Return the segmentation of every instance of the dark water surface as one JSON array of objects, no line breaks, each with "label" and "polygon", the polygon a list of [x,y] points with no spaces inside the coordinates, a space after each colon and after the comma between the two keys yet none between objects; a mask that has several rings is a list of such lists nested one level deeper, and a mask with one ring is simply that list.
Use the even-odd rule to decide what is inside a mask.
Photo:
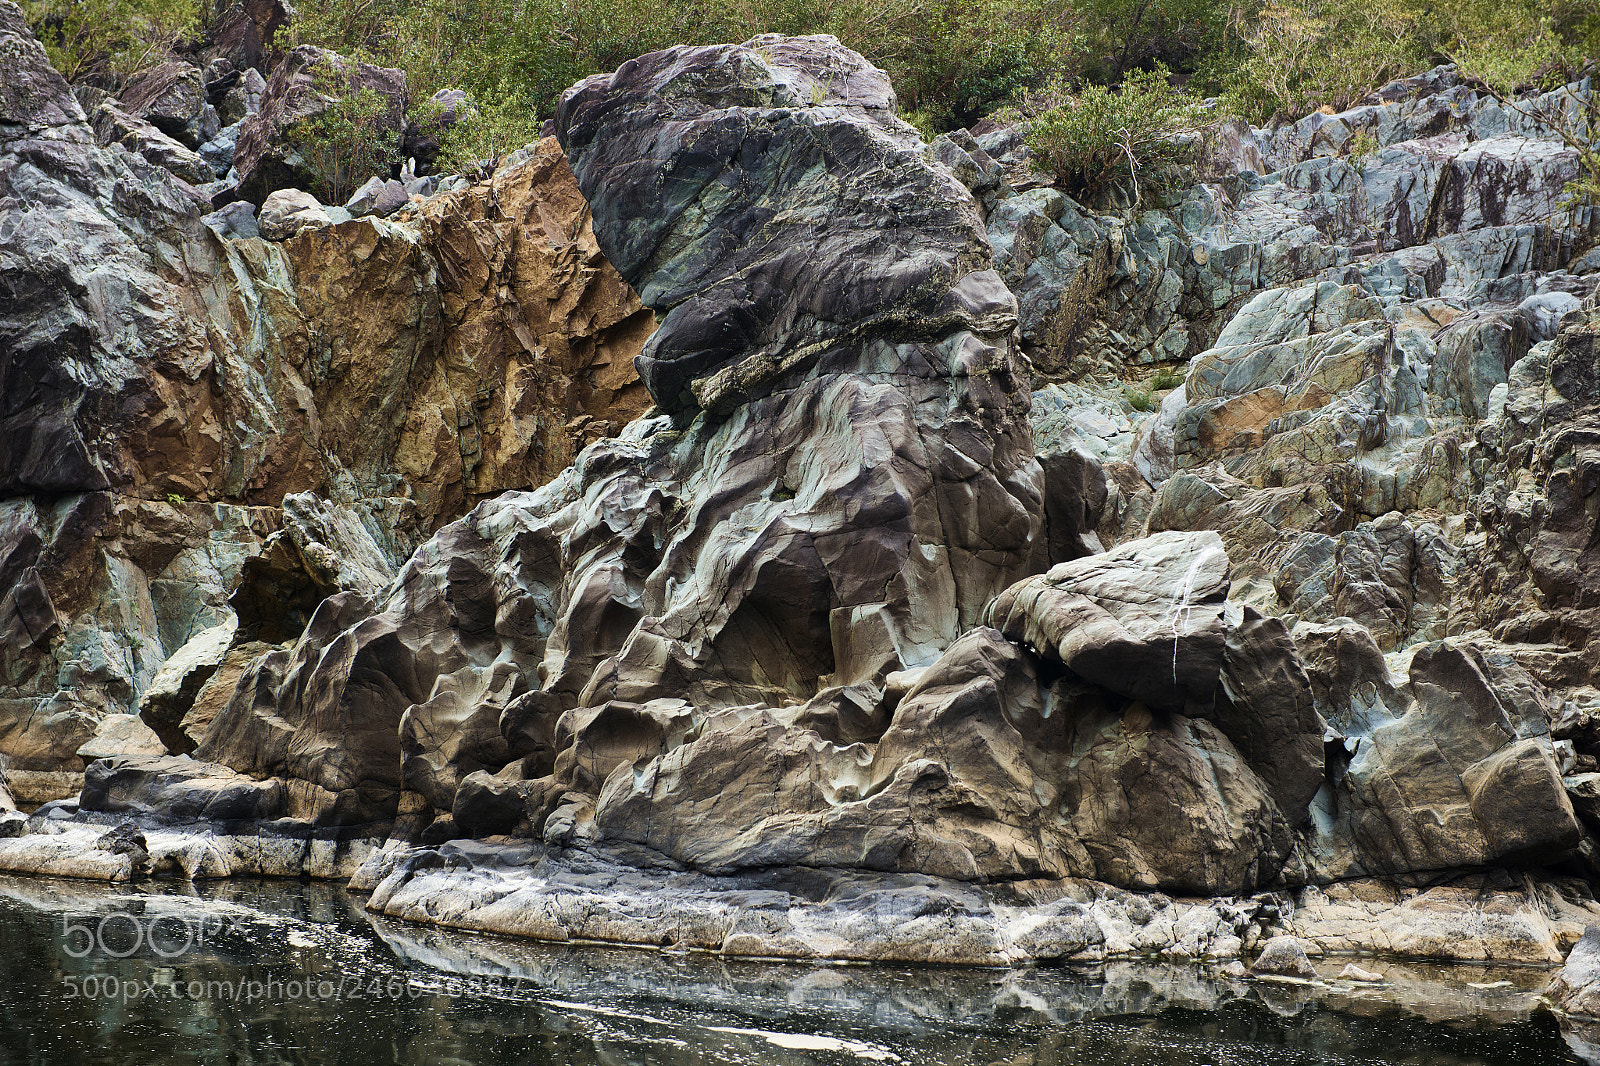
[{"label": "dark water surface", "polygon": [[1042,967],[1009,971],[737,963],[713,957],[588,946],[549,946],[410,925],[368,915],[342,888],[291,882],[162,883],[125,887],[0,876],[0,1063],[35,1064],[519,1063],[538,1064],[946,1064],[1186,1066],[1401,1063],[1500,1066],[1580,1063],[1553,1016],[1536,1008],[1545,971],[1446,968],[1364,960],[1391,979],[1377,992],[1333,984],[1316,989],[1226,981],[1193,966],[1120,963],[1089,969]]}]

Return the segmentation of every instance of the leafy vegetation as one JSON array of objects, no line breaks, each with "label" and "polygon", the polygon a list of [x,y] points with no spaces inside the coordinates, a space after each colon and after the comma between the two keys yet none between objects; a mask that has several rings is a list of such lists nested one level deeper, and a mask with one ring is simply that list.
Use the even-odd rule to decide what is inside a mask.
[{"label": "leafy vegetation", "polygon": [[1067,99],[1033,119],[1027,140],[1039,166],[1051,172],[1065,189],[1080,194],[1091,194],[1113,179],[1125,175],[1131,178],[1135,201],[1140,199],[1140,175],[1145,175],[1147,188],[1160,180],[1162,172],[1183,161],[1191,152],[1178,136],[1196,131],[1206,120],[1197,100],[1172,85],[1166,68],[1158,64],[1154,71],[1130,71],[1116,90],[1088,83],[1074,96],[1058,81],[1051,93]]},{"label": "leafy vegetation", "polygon": [[456,121],[447,125],[439,122],[437,105],[425,104],[413,121],[424,126],[436,124],[442,127],[435,166],[443,173],[490,174],[508,154],[537,139],[533,113],[526,103],[510,91],[488,94],[482,104],[470,100],[456,109]]},{"label": "leafy vegetation", "polygon": [[[1339,110],[1386,82],[1449,60],[1512,110],[1557,129],[1583,154],[1587,174],[1573,194],[1600,197],[1600,162],[1592,145],[1600,117],[1585,99],[1538,100],[1527,93],[1569,82],[1600,54],[1600,0],[853,0],[304,0],[275,45],[314,43],[354,58],[406,70],[411,99],[421,101],[443,87],[464,89],[476,105],[441,137],[442,165],[457,169],[497,158],[533,139],[568,85],[643,53],[678,43],[738,41],[763,32],[833,34],[891,73],[905,116],[929,135],[975,122],[1005,106],[1034,117],[1033,143],[1062,181],[1083,191],[1128,176],[1147,194],[1164,168],[1182,156],[1183,134],[1207,118],[1235,112],[1259,124],[1320,108]],[[213,0],[23,0],[24,11],[64,75],[114,89],[130,73],[203,42]],[[306,131],[329,189],[346,187],[366,156],[373,101],[359,94]],[[1194,107],[1203,95],[1223,98],[1203,114]]]},{"label": "leafy vegetation", "polygon": [[1465,74],[1508,98],[1522,89],[1568,81],[1600,53],[1600,3],[1582,0],[1435,0],[1430,5],[1408,0],[1263,0],[1259,7],[1233,22],[1244,52],[1233,73],[1219,80],[1228,89],[1227,107],[1256,123],[1303,114],[1319,107],[1339,111],[1386,82],[1426,69],[1438,62],[1457,62]]},{"label": "leafy vegetation", "polygon": [[1320,107],[1341,111],[1377,86],[1428,66],[1432,48],[1421,5],[1412,0],[1268,0],[1240,34],[1246,51],[1230,83],[1229,108],[1260,124],[1276,116],[1295,117]]},{"label": "leafy vegetation", "polygon": [[393,138],[384,136],[383,123],[390,101],[371,88],[353,90],[346,72],[326,59],[315,68],[312,84],[331,101],[325,109],[301,121],[293,128],[293,141],[313,179],[313,192],[326,203],[343,204],[368,177],[387,169]]},{"label": "leafy vegetation", "polygon": [[1174,366],[1164,366],[1159,368],[1150,383],[1150,388],[1154,391],[1165,391],[1175,388],[1184,382],[1184,373]]},{"label": "leafy vegetation", "polygon": [[71,82],[96,73],[110,87],[118,87],[127,76],[160,62],[200,29],[201,22],[195,0],[22,0],[22,12],[40,39],[53,66]]}]

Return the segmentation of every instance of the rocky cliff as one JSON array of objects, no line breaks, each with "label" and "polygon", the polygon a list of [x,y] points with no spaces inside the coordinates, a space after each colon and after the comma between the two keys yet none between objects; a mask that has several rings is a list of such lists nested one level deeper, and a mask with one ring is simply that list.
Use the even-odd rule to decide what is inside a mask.
[{"label": "rocky cliff", "polygon": [[13,5],[0,5],[8,67],[0,117],[0,587],[0,747],[17,793],[41,800],[82,783],[32,775],[82,772],[80,750],[112,716],[136,712],[162,667],[193,639],[242,617],[266,620],[270,641],[293,639],[312,608],[341,585],[315,528],[284,512],[285,495],[310,493],[333,502],[383,582],[425,536],[487,494],[545,483],[590,439],[618,429],[647,403],[630,365],[653,320],[596,248],[586,206],[553,140],[486,182],[430,198],[403,219],[357,219],[282,242],[224,238],[201,218],[210,207],[187,182],[118,143],[101,146],[74,94],[48,65]]},{"label": "rocky cliff", "polygon": [[[153,326],[111,342],[110,326],[163,305],[149,294],[92,328],[93,284],[6,314],[7,375],[29,365],[43,382],[7,413],[18,494],[10,620],[15,671],[16,736],[54,740],[48,681],[103,624],[105,604],[153,574],[85,548],[111,527],[130,558],[201,509],[236,545],[194,613],[100,704],[143,707],[147,750],[29,748],[39,770],[88,761],[80,798],[7,819],[0,865],[94,876],[310,871],[349,878],[385,914],[530,935],[693,945],[732,954],[997,962],[1157,951],[1225,958],[1280,932],[1347,949],[1553,963],[1596,917],[1600,696],[1592,673],[1594,490],[1584,459],[1596,408],[1593,212],[1562,206],[1578,154],[1439,71],[1389,86],[1355,109],[1263,131],[1222,123],[1206,133],[1187,185],[1141,202],[1130,187],[1080,205],[1040,179],[1014,127],[923,140],[898,118],[887,77],[831,38],[769,38],[652,53],[569,89],[548,139],[521,164],[383,219],[317,224],[281,244],[206,236],[177,179],[147,169],[107,180],[171,193],[163,257],[143,250],[118,202],[78,192],[53,227],[91,223],[193,311],[167,328],[204,333],[181,378]],[[7,159],[70,151],[117,175],[134,164],[88,140],[76,104],[40,69],[56,110],[33,103]],[[152,443],[212,423],[107,399],[115,359],[138,396],[204,392],[220,434],[195,470]],[[94,558],[75,601],[56,589],[47,544]],[[282,309],[223,320],[206,284],[227,265],[229,299]],[[137,850],[106,851],[98,833],[129,820],[146,830]],[[30,180],[70,190],[88,169],[27,164]],[[24,280],[58,268],[42,237],[24,241]],[[1151,366],[1179,369],[1175,389],[1140,388]],[[128,500],[144,486],[208,501]]]}]

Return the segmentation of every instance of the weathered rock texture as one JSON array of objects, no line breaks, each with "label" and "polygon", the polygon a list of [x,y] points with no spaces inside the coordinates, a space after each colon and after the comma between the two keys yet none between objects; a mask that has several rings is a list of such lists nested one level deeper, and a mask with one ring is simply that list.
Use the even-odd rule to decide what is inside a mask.
[{"label": "weathered rock texture", "polygon": [[[743,45],[666,49],[572,87],[546,140],[488,182],[377,212],[386,181],[278,244],[214,236],[167,171],[92,145],[67,95],[56,139],[175,194],[162,218],[213,271],[179,279],[84,193],[80,223],[192,308],[165,327],[188,342],[187,378],[148,336],[123,337],[117,382],[213,414],[207,466],[187,466],[111,383],[89,301],[57,296],[49,314],[1,317],[14,366],[85,365],[7,408],[5,425],[32,458],[0,464],[14,489],[68,494],[7,504],[12,726],[0,748],[35,767],[85,770],[84,791],[0,851],[0,865],[65,861],[42,827],[229,823],[235,836],[390,838],[357,880],[384,913],[529,935],[673,942],[741,954],[995,962],[1155,951],[1230,958],[1268,947],[1261,971],[1310,979],[1305,946],[1553,963],[1600,907],[1584,880],[1600,870],[1600,696],[1592,687],[1594,503],[1586,449],[1600,401],[1590,213],[1556,210],[1576,158],[1546,131],[1513,121],[1441,72],[1390,87],[1360,108],[1262,133],[1232,123],[1208,134],[1191,184],[1157,205],[1073,202],[1028,172],[1018,130],[919,141],[882,73],[831,38],[760,37]],[[155,619],[185,611],[147,660],[123,656],[79,605],[145,586]],[[195,295],[225,267],[255,308],[243,354],[213,350],[243,326]],[[133,702],[171,756],[102,752],[134,724],[96,719]],[[1146,362],[1185,363],[1179,387],[1141,396],[1111,376]],[[24,282],[68,260],[41,236],[22,242]],[[266,129],[294,94],[282,66],[251,128]],[[192,572],[213,568],[175,601],[155,575]],[[148,525],[169,514],[171,554],[146,552]],[[143,487],[206,501],[117,505]],[[124,510],[112,551],[82,548]],[[1128,892],[1228,899],[1184,905]],[[1358,129],[1381,147],[1348,159]]]},{"label": "weathered rock texture", "polygon": [[[543,484],[583,445],[638,415],[647,401],[630,365],[653,320],[594,245],[586,206],[553,140],[485,183],[434,198],[402,220],[358,220],[278,244],[221,238],[200,220],[209,207],[168,171],[121,147],[101,148],[67,84],[50,68],[14,6],[0,3],[0,39],[9,58],[0,104],[0,601],[0,751],[18,775],[82,772],[78,751],[105,713],[134,712],[163,663],[201,632],[228,621],[246,566],[282,528],[284,495],[309,491],[336,503],[342,521],[364,525],[388,575],[432,529],[464,512],[482,494]],[[330,565],[302,556],[247,597],[298,604]],[[153,712],[170,739],[185,715],[182,699]],[[273,641],[294,639],[293,618],[278,616]]]},{"label": "weathered rock texture", "polygon": [[[746,46],[667,54],[639,83],[592,81],[569,100],[566,113],[629,115],[632,105],[678,109],[684,139],[643,150],[620,130],[590,133],[596,155],[572,143],[580,185],[617,184],[605,151],[635,160],[628,211],[659,228],[648,241],[692,248],[726,226],[750,228],[848,189],[850,211],[879,221],[875,257],[857,267],[882,295],[852,341],[842,334],[818,360],[793,364],[761,381],[742,370],[748,397],[674,427],[664,419],[634,424],[620,440],[591,448],[547,490],[488,501],[421,550],[377,604],[346,595],[324,603],[295,651],[266,659],[243,681],[200,754],[253,773],[287,773],[334,794],[365,790],[392,814],[403,792],[418,794],[433,813],[452,813],[464,777],[505,771],[526,784],[501,792],[515,803],[595,793],[619,760],[595,763],[581,752],[693,698],[697,717],[727,707],[814,699],[820,726],[839,738],[847,707],[868,714],[877,686],[890,671],[926,664],[979,617],[988,598],[1025,569],[1037,526],[1039,470],[1030,457],[1025,379],[1009,348],[1015,306],[988,266],[977,207],[963,187],[921,158],[915,134],[891,115],[884,77],[833,43],[777,43],[773,60]],[[769,141],[772,174],[751,176],[754,203],[720,220],[654,203],[657,175],[677,168],[699,123],[709,130],[731,115]],[[717,272],[693,257],[630,275],[647,294]],[[735,288],[711,286],[697,301],[707,316],[751,320],[763,313]],[[788,91],[799,109],[788,120],[747,103],[743,81],[760,93]],[[841,68],[835,98],[813,103],[809,70],[822,57]],[[597,217],[601,235],[622,225],[617,199]],[[763,246],[751,269],[775,270],[779,246]],[[734,79],[726,90],[687,91],[705,77]],[[828,215],[815,210],[814,236],[828,248]],[[858,253],[857,239],[841,231],[838,255]],[[553,759],[555,743],[576,744],[577,758]],[[479,325],[489,308],[467,306],[463,319]],[[906,260],[926,265],[905,277]]]}]

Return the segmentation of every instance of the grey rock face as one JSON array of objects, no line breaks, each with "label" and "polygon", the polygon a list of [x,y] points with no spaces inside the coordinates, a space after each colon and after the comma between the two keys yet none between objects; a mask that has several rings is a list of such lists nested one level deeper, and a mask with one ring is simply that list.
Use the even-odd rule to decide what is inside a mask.
[{"label": "grey rock face", "polygon": [[134,75],[120,95],[120,103],[129,114],[142,118],[168,136],[194,150],[208,137],[202,136],[202,121],[206,102],[201,71],[185,61],[174,59]]},{"label": "grey rock face", "polygon": [[260,237],[254,205],[244,201],[238,201],[209,214],[202,216],[202,221],[220,236],[227,239],[244,239]]},{"label": "grey rock face", "polygon": [[[59,494],[135,488],[155,498],[168,492],[190,497],[213,482],[239,493],[252,481],[269,494],[275,474],[303,461],[271,399],[292,385],[230,339],[251,333],[236,320],[289,286],[282,260],[244,259],[212,238],[187,187],[134,154],[100,151],[64,82],[44,64],[43,52],[18,22],[9,30],[13,50],[38,59],[38,72],[23,64],[18,71],[36,77],[8,101],[29,109],[5,116],[6,138],[0,145],[0,197],[8,198],[0,257],[15,299],[0,310],[0,335],[6,339],[0,381],[9,401],[0,420],[0,493],[9,496],[35,491]],[[257,318],[259,350],[287,357],[296,323]],[[240,288],[238,301],[208,300],[199,295],[228,286]],[[190,250],[170,263],[157,261],[150,249],[168,246]],[[157,357],[178,350],[193,352],[183,367]],[[212,377],[224,377],[238,388],[212,390]]]},{"label": "grey rock face", "polygon": [[1564,965],[1552,980],[1546,994],[1557,1011],[1583,1018],[1600,1019],[1600,925],[1590,925],[1568,955]]},{"label": "grey rock face", "polygon": [[[474,225],[473,196],[458,196],[406,229],[366,225],[359,255],[344,245],[262,243],[248,202],[211,215],[183,181],[132,152],[100,147],[68,86],[50,67],[14,5],[0,4],[0,35],[8,60],[0,119],[0,265],[7,295],[0,303],[0,662],[0,753],[10,764],[18,797],[37,803],[77,791],[102,718],[134,712],[163,664],[198,634],[259,608],[236,643],[247,649],[270,608],[276,641],[294,641],[322,598],[344,588],[380,589],[421,537],[465,506],[466,449],[458,424],[466,411],[504,426],[474,427],[477,455],[537,454],[514,472],[480,475],[472,490],[541,483],[542,444],[558,467],[571,438],[588,440],[612,429],[565,430],[570,410],[603,413],[621,392],[642,393],[627,366],[649,328],[633,294],[594,251],[575,186],[553,146],[476,194],[503,212],[495,226]],[[180,685],[161,725],[178,752],[192,749],[218,708]],[[462,295],[454,313],[477,327],[446,356],[440,292]],[[368,329],[363,304],[402,324],[393,332]],[[523,242],[515,236],[528,215],[552,227]],[[492,391],[499,408],[481,411],[473,392]],[[480,374],[505,370],[501,389],[487,389]],[[322,495],[320,506],[284,498],[308,490]],[[265,550],[261,574],[247,575],[244,562]],[[452,266],[441,283],[438,259],[447,243]],[[420,487],[432,481],[453,486],[437,497]]]},{"label": "grey rock face", "polygon": [[150,163],[163,168],[192,185],[199,185],[211,181],[214,175],[207,161],[150,123],[124,111],[108,100],[96,107],[91,120],[97,141],[104,146],[116,144],[140,156]]}]

